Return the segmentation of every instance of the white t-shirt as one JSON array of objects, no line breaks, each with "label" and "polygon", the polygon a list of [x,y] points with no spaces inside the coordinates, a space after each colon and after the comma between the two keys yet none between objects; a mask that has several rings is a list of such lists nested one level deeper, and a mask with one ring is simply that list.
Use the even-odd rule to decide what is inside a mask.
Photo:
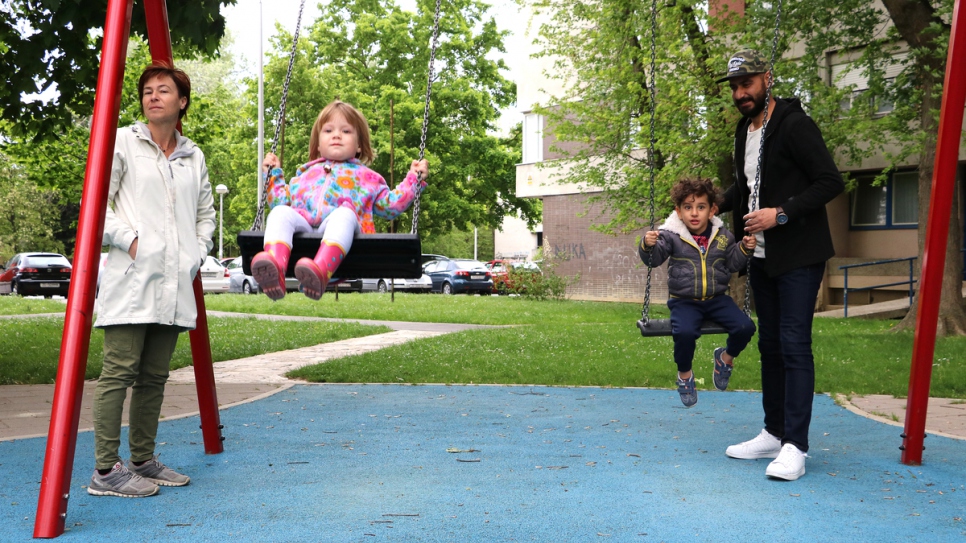
[{"label": "white t-shirt", "polygon": [[[749,190],[749,210],[752,211],[759,209],[758,201],[755,197],[756,192],[755,188],[759,154],[761,141],[761,129],[753,130],[753,123],[749,123],[746,139],[744,169]],[[763,232],[755,234],[757,244],[754,253],[754,257],[761,258],[765,258],[765,242]],[[740,244],[740,238],[744,233],[734,233],[739,237],[738,241]],[[760,196],[760,189],[757,194]]]}]

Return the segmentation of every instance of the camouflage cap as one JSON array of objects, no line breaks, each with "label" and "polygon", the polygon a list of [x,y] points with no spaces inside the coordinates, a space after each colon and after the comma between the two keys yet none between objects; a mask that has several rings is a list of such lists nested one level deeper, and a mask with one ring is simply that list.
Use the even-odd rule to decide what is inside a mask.
[{"label": "camouflage cap", "polygon": [[764,73],[768,71],[768,64],[764,56],[759,51],[752,49],[746,49],[737,52],[729,59],[727,73],[716,82],[721,83],[730,79],[743,76]]}]

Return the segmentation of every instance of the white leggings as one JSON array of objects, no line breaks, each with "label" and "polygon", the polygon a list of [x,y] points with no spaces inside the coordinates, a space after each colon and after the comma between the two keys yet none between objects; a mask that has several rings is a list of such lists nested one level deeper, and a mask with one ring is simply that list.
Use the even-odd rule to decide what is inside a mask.
[{"label": "white leggings", "polygon": [[361,227],[354,211],[345,207],[340,207],[332,211],[323,221],[318,228],[314,229],[304,217],[287,205],[281,205],[273,208],[267,218],[264,238],[265,244],[280,242],[284,243],[291,247],[294,233],[309,233],[315,231],[323,233],[323,240],[339,246],[346,254],[350,250],[355,233],[361,235]]}]

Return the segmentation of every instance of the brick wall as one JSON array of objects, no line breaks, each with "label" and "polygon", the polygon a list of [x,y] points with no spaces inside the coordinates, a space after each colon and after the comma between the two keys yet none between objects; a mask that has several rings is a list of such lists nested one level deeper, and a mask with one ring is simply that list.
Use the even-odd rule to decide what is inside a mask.
[{"label": "brick wall", "polygon": [[[592,224],[605,222],[607,218],[602,216],[598,206],[587,207],[587,195],[576,194],[557,196],[544,196],[543,201],[543,241],[544,251],[554,255],[558,263],[555,271],[558,275],[570,277],[580,273],[580,281],[569,288],[571,299],[643,302],[647,272],[637,253],[636,238],[643,235],[643,231],[619,236],[608,236],[590,229]],[[666,269],[665,265],[653,270],[651,282],[651,302],[665,303],[667,299]]]}]

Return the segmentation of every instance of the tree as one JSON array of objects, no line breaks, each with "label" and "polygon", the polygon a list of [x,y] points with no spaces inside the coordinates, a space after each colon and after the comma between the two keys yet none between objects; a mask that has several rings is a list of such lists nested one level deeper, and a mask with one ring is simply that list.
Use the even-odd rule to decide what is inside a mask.
[{"label": "tree", "polygon": [[[41,139],[52,138],[72,125],[76,116],[85,117],[91,114],[108,0],[9,0],[0,7],[0,63],[5,67],[6,83],[0,87],[0,118],[9,122],[12,136],[27,136]],[[236,0],[199,0],[192,2],[168,2],[168,15],[173,47],[180,56],[214,55],[225,30],[225,21],[220,12],[220,6],[234,4]],[[139,4],[132,12],[132,32],[146,38],[145,12]],[[48,101],[37,100],[34,93],[53,92],[57,95]]]},{"label": "tree", "polygon": [[14,164],[4,155],[0,153],[0,176],[8,187],[6,194],[0,201],[0,264],[4,263],[16,253],[28,251],[40,251],[63,252],[63,245],[54,235],[57,228],[58,209],[56,204],[59,198],[56,190],[40,188],[25,175],[21,168]]},{"label": "tree", "polygon": [[[245,156],[253,163],[250,169],[253,173],[255,153],[237,139],[241,126],[252,123],[240,114],[243,99],[231,86],[231,79],[221,77],[233,68],[233,59],[227,55],[214,60],[196,61],[175,59],[175,64],[186,71],[192,80],[192,104],[183,122],[184,134],[196,142],[205,154],[212,186],[223,183],[231,190],[226,203],[225,232],[230,233],[243,229],[231,213],[231,201],[240,177],[236,155]],[[46,191],[44,201],[56,195],[50,209],[60,217],[51,234],[68,256],[73,254],[90,137],[89,118],[75,117],[71,124],[55,130],[48,139],[35,140],[29,135],[13,138],[3,146],[19,173],[40,190]],[[137,83],[143,68],[151,62],[148,45],[136,36],[131,43],[127,59],[118,125],[124,127],[143,119],[137,94]],[[235,235],[227,235],[228,247],[233,247]],[[227,42],[221,46],[227,49]]]},{"label": "tree", "polygon": [[[418,14],[402,10],[395,3],[370,0],[335,0],[323,6],[320,19],[307,29],[298,49],[287,106],[283,147],[287,172],[307,161],[309,131],[320,110],[335,97],[355,105],[368,119],[377,156],[372,167],[393,184],[400,182],[418,153],[421,136],[434,2],[418,0]],[[499,226],[504,215],[519,212],[533,224],[540,218],[537,203],[515,196],[515,163],[519,161],[519,132],[503,139],[493,135],[500,109],[512,104],[515,94],[514,84],[503,77],[504,63],[487,58],[491,53],[503,50],[503,34],[486,14],[487,4],[478,0],[455,0],[446,4],[441,16],[439,46],[436,58],[425,153],[432,166],[429,184],[421,200],[419,230],[427,235],[452,229]],[[292,39],[280,31],[275,40],[276,57],[268,64],[266,75],[266,118],[275,118]],[[397,220],[397,230],[408,230],[409,214]]]},{"label": "tree", "polygon": [[[884,156],[892,165],[883,173],[917,155],[920,166],[920,241],[926,224],[941,90],[952,0],[883,0],[885,11],[869,0],[784,1],[776,63],[776,96],[798,96],[821,128],[829,147],[845,165],[854,166],[870,156]],[[612,219],[601,228],[610,232],[638,230],[648,224],[650,203],[647,150],[649,144],[651,5],[620,0],[559,0],[532,2],[535,11],[545,13],[549,21],[539,32],[545,55],[557,60],[549,77],[562,80],[566,93],[540,108],[556,138],[582,146],[569,157],[575,165],[566,173],[569,179],[600,190],[592,199],[602,204]],[[732,129],[738,117],[727,92],[713,82],[736,43],[770,53],[776,16],[774,3],[748,3],[744,17],[726,13],[712,20],[698,3],[661,0],[657,15],[655,83],[656,99],[655,151],[656,217],[659,221],[671,209],[667,197],[669,184],[683,175],[718,177],[724,187],[732,184]],[[953,216],[944,277],[940,332],[966,333],[966,321],[960,292],[962,272],[962,226],[957,211]],[[852,65],[868,79],[868,100],[858,101],[846,112],[841,106],[857,89],[829,83],[828,51],[858,51]],[[903,68],[893,83],[885,77],[887,65],[903,62]],[[895,105],[893,111],[883,116],[876,109],[884,100]],[[805,48],[804,54],[782,56],[794,45]],[[896,54],[904,45],[910,51],[906,60],[897,60]],[[902,325],[915,321],[914,310]]]}]

